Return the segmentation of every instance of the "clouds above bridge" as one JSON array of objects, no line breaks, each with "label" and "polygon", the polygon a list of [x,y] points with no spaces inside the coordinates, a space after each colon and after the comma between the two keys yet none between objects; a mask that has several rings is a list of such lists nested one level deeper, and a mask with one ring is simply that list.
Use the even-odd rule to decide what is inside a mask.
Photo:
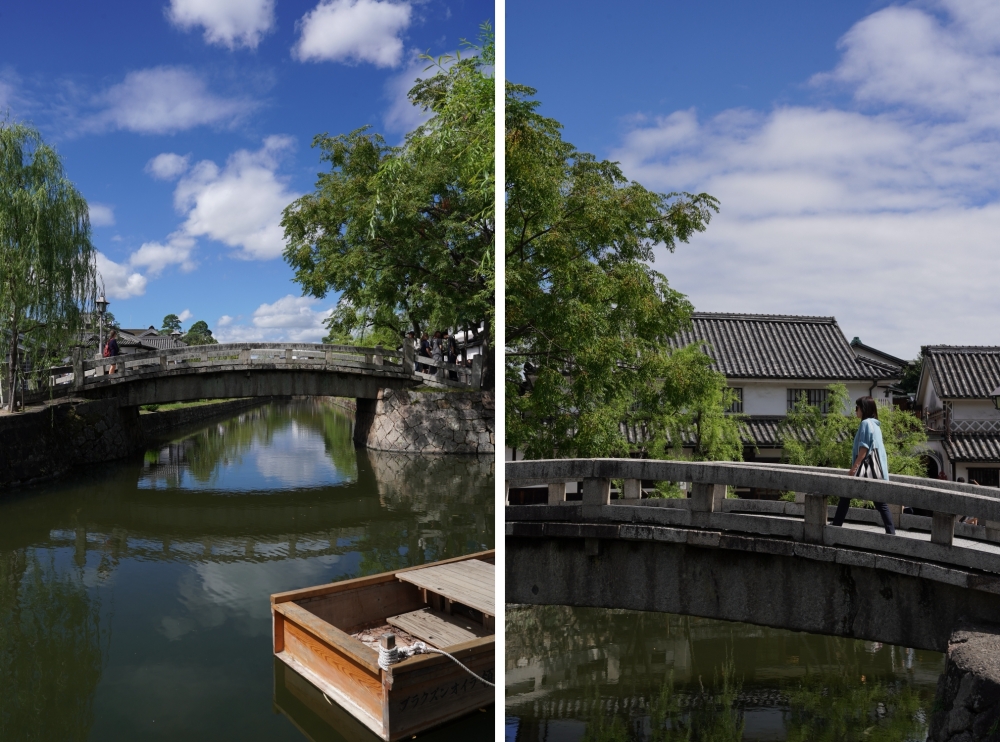
[{"label": "clouds above bridge", "polygon": [[289,294],[271,303],[263,303],[253,313],[248,322],[240,322],[241,318],[224,315],[218,319],[215,336],[222,342],[267,341],[320,342],[327,332],[324,322],[332,313],[332,307],[323,307],[327,303],[313,297],[306,297]]},{"label": "clouds above bridge", "polygon": [[838,64],[804,82],[816,97],[814,104],[777,106],[771,110],[729,109],[708,118],[686,109],[656,119],[636,115],[611,158],[621,162],[628,176],[656,190],[707,191],[722,200],[722,212],[693,247],[682,247],[673,257],[659,253],[659,268],[703,310],[836,315],[847,333],[902,357],[913,357],[922,342],[1000,344],[1000,328],[992,319],[1000,310],[1000,296],[993,288],[1000,264],[995,242],[1000,216],[1000,11],[991,3],[941,0],[884,8],[859,21],[840,39]]}]

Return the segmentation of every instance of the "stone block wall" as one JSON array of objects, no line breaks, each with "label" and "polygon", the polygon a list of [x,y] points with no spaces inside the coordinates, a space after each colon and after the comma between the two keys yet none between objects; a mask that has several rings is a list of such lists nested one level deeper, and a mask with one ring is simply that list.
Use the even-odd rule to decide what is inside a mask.
[{"label": "stone block wall", "polygon": [[955,631],[950,638],[945,671],[939,679],[928,738],[928,742],[1000,742],[1000,626],[988,627],[967,627]]},{"label": "stone block wall", "polygon": [[[363,409],[362,400],[358,400],[357,438],[363,437],[366,448],[374,450],[432,454],[467,454],[490,455],[495,453],[495,408],[493,392],[417,392],[406,390],[381,389],[373,410]],[[372,418],[365,435],[368,414]]]},{"label": "stone block wall", "polygon": [[125,457],[141,449],[144,444],[144,436],[139,421],[139,412],[137,407],[119,407],[117,400],[88,400],[71,398],[58,400],[31,408],[21,413],[0,415],[0,487],[22,484],[54,477],[78,465],[105,462]]}]

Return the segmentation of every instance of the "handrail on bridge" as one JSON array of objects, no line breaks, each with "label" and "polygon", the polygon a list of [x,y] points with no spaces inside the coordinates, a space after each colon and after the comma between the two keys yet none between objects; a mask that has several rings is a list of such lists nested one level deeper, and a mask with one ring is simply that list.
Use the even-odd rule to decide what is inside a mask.
[{"label": "handrail on bridge", "polygon": [[[623,459],[562,459],[505,462],[506,488],[548,484],[547,505],[508,506],[508,520],[548,521],[572,521],[685,526],[779,536],[816,544],[840,544],[1000,573],[1000,550],[987,542],[1000,542],[1000,492],[995,488],[892,474],[889,481],[850,477],[846,470],[748,462],[706,462]],[[828,526],[830,496],[889,503],[897,525],[930,532],[930,541]],[[804,494],[804,505],[786,502],[726,499],[726,486],[763,488]],[[643,481],[690,482],[693,486],[690,499],[641,499]],[[582,502],[566,502],[566,482],[582,482]],[[959,525],[962,545],[954,543],[958,516],[973,516],[986,526]],[[902,514],[903,505],[933,512],[932,518]],[[611,480],[620,481],[620,499],[611,500]],[[861,512],[852,508],[850,519]]]},{"label": "handrail on bridge", "polygon": [[[420,358],[421,365],[436,366],[446,371],[435,375],[417,372],[415,350],[405,344],[402,350],[345,345],[298,343],[232,343],[225,344],[190,346],[93,359],[85,358],[83,348],[74,348],[71,366],[58,366],[49,370],[53,386],[76,391],[111,381],[107,374],[108,366],[119,366],[120,372],[115,381],[124,376],[143,376],[216,366],[230,369],[292,367],[297,369],[373,371],[382,375],[409,377],[436,386],[446,387],[450,386],[477,390],[481,388],[482,358],[475,355],[471,368]],[[453,372],[457,379],[445,378],[452,375],[446,372]]]}]

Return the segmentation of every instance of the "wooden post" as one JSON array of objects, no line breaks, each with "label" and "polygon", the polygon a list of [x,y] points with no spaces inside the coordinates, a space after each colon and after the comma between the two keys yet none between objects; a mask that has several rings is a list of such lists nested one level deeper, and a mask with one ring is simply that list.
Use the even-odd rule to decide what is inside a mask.
[{"label": "wooden post", "polygon": [[637,479],[625,479],[623,482],[622,495],[623,499],[640,499],[642,491],[641,486],[641,480]]},{"label": "wooden post", "polygon": [[566,500],[566,482],[560,483],[552,483],[548,484],[548,496],[547,503],[550,505],[560,504]]},{"label": "wooden post", "polygon": [[415,352],[413,344],[408,338],[404,338],[403,349],[402,369],[404,374],[411,375],[414,373],[414,360]]},{"label": "wooden post", "polygon": [[75,346],[72,350],[73,380],[73,389],[82,389],[84,384],[83,355],[82,348]]},{"label": "wooden post", "polygon": [[724,499],[726,485],[703,483],[694,483],[692,493],[692,500],[691,507],[692,511],[703,512],[714,512],[716,501],[721,489],[721,499]]},{"label": "wooden post", "polygon": [[828,521],[827,500],[826,496],[806,493],[804,496],[805,506],[804,540],[813,543],[823,543],[823,533]]},{"label": "wooden post", "polygon": [[483,357],[481,353],[473,357],[471,379],[471,383],[472,389],[477,391],[482,388],[483,362]]},{"label": "wooden post", "polygon": [[955,524],[957,516],[953,514],[934,512],[933,516],[931,538],[932,543],[948,546],[952,545],[953,541]]}]

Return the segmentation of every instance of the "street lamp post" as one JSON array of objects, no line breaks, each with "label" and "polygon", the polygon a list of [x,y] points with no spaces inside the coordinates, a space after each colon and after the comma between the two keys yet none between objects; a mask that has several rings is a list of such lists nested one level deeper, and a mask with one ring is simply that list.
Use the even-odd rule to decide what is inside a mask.
[{"label": "street lamp post", "polygon": [[99,315],[99,344],[98,353],[100,356],[103,352],[104,341],[103,338],[103,328],[106,311],[109,304],[103,293],[95,302]]}]

